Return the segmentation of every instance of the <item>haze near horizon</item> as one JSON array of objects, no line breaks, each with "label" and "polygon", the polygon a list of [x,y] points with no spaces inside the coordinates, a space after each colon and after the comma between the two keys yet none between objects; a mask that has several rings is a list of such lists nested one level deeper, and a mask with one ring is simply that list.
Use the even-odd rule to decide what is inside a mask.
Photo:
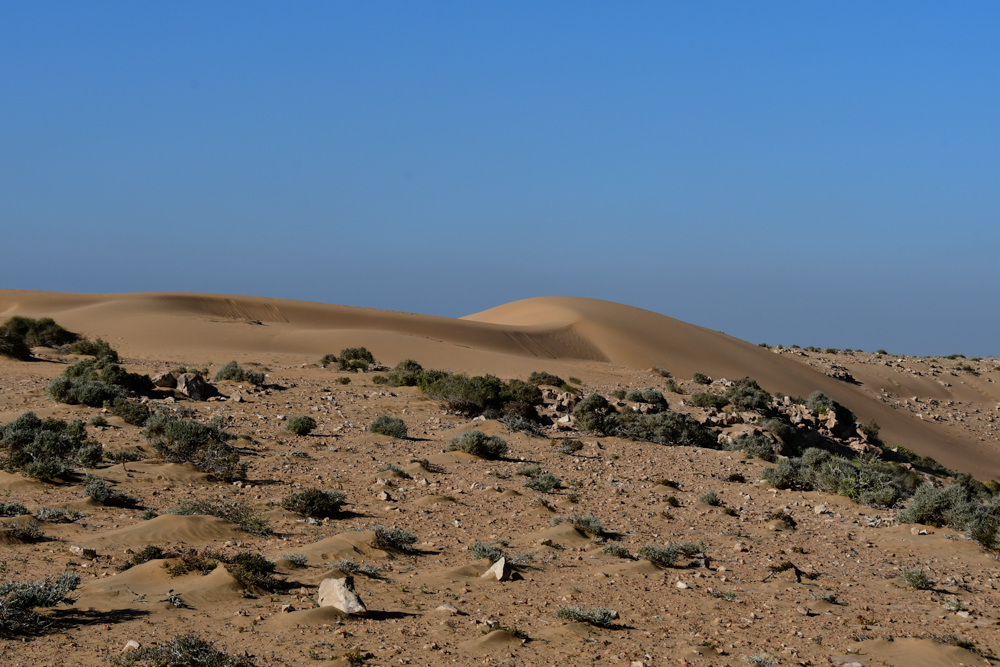
[{"label": "haze near horizon", "polygon": [[537,295],[583,296],[632,305],[756,342],[888,350],[893,353],[996,355],[998,202],[1000,168],[1000,49],[995,40],[1000,10],[986,3],[949,7],[924,4],[636,4],[614,8],[593,3],[364,5],[230,3],[153,5],[53,3],[6,7],[0,27],[0,182],[6,253],[0,268],[0,288],[72,292],[200,292],[268,296],[458,317]]}]

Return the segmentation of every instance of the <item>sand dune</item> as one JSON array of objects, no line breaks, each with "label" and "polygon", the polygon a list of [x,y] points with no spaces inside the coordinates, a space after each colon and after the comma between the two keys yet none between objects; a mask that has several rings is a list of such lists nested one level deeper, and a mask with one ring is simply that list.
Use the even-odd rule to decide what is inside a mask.
[{"label": "sand dune", "polygon": [[882,427],[886,442],[901,444],[956,468],[1000,476],[1000,449],[946,425],[927,422],[891,408],[878,398],[882,390],[942,400],[975,401],[988,406],[1000,401],[1000,393],[995,384],[967,379],[948,387],[930,378],[868,368],[857,371],[858,386],[839,382],[795,358],[779,354],[727,335],[638,308],[592,299],[569,297],[541,297],[514,302],[458,319],[271,298],[200,294],[74,294],[0,290],[0,315],[50,316],[72,330],[108,339],[128,357],[195,363],[233,359],[301,365],[348,346],[365,345],[385,364],[412,357],[426,366],[516,376],[545,368],[555,372],[598,373],[611,367],[640,370],[660,365],[678,377],[689,378],[696,370],[716,378],[754,377],[765,389],[804,396],[818,389],[851,408],[863,422],[874,418]]}]

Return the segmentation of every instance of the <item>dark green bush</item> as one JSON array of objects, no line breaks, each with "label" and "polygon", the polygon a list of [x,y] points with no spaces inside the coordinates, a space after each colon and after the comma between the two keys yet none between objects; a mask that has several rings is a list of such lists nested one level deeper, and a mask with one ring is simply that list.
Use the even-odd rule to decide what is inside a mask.
[{"label": "dark green bush", "polygon": [[657,414],[645,415],[629,411],[620,414],[612,433],[621,437],[648,441],[663,445],[699,447],[717,449],[719,446],[717,438],[713,432],[688,415],[667,410]]},{"label": "dark green bush", "polygon": [[559,377],[544,371],[536,372],[531,373],[529,376],[528,382],[536,386],[545,385],[557,387],[561,387],[567,383],[563,379]]},{"label": "dark green bush", "polygon": [[119,354],[112,348],[110,344],[98,337],[94,342],[86,338],[83,338],[70,345],[70,352],[74,354],[83,355],[89,355],[99,359],[103,359],[110,363],[117,363],[119,360]]},{"label": "dark green bush", "polygon": [[557,446],[557,451],[564,454],[570,455],[578,453],[584,446],[582,442],[576,439],[562,439],[558,440],[554,439],[550,442]]},{"label": "dark green bush", "polygon": [[646,389],[632,391],[626,394],[625,399],[630,402],[647,404],[654,407],[657,410],[666,410],[668,407],[668,403],[661,392],[653,388],[644,388]]},{"label": "dark green bush", "polygon": [[233,556],[223,560],[227,570],[244,588],[256,591],[271,591],[277,588],[277,582],[273,576],[275,569],[275,563],[269,560],[259,553],[239,552]]},{"label": "dark green bush", "polygon": [[84,494],[95,501],[106,506],[128,508],[132,508],[138,506],[140,502],[138,498],[117,490],[110,486],[105,480],[91,475],[87,475],[84,481],[85,485]]},{"label": "dark green bush", "polygon": [[140,394],[150,391],[153,387],[151,379],[145,375],[127,372],[107,357],[80,361],[65,369],[61,375],[50,383],[47,389],[48,396],[55,401],[72,405],[81,404],[93,407],[102,407],[106,403],[114,404],[115,400],[127,398],[129,394]]},{"label": "dark green bush", "polygon": [[0,517],[13,517],[27,515],[28,512],[25,506],[17,502],[9,502],[11,503],[0,502]]},{"label": "dark green bush", "polygon": [[695,383],[700,384],[707,385],[712,383],[712,378],[704,374],[699,372],[695,372],[692,379]]},{"label": "dark green bush", "polygon": [[574,409],[573,416],[575,424],[579,429],[609,436],[615,429],[618,423],[618,412],[607,399],[599,394],[594,393],[587,396],[578,403]]},{"label": "dark green bush", "polygon": [[44,318],[34,319],[21,316],[14,316],[6,321],[3,327],[21,338],[28,347],[37,347],[41,346],[53,348],[71,343],[78,339],[78,335],[68,331],[56,323],[50,318]]},{"label": "dark green bush", "polygon": [[33,412],[25,412],[7,425],[0,427],[0,467],[10,472],[19,472],[28,477],[46,479],[66,478],[76,465],[94,466],[94,448],[86,438],[85,427],[81,420],[67,422],[55,419],[40,420]]},{"label": "dark green bush", "polygon": [[729,451],[743,451],[749,455],[766,461],[773,462],[776,458],[774,450],[774,443],[764,435],[759,433],[744,434],[732,439],[725,447]]},{"label": "dark green bush", "polygon": [[216,374],[213,379],[214,382],[223,381],[245,382],[257,386],[262,386],[265,381],[265,374],[261,372],[244,369],[235,361],[231,361],[223,366]]},{"label": "dark green bush", "polygon": [[729,399],[720,395],[704,392],[700,392],[691,395],[687,402],[697,407],[721,409],[729,404]]},{"label": "dark green bush", "polygon": [[537,491],[547,493],[553,490],[560,488],[561,484],[561,480],[553,474],[545,472],[532,476],[524,482],[523,487]]},{"label": "dark green bush", "polygon": [[246,479],[247,463],[240,460],[238,451],[227,443],[235,437],[213,424],[204,424],[185,420],[162,414],[153,414],[145,425],[144,436],[158,454],[165,460],[176,463],[189,462],[221,481],[227,482]]},{"label": "dark green bush", "polygon": [[770,405],[771,395],[760,387],[755,380],[746,377],[737,381],[725,391],[725,396],[736,409],[742,411],[764,412]]},{"label": "dark green bush", "polygon": [[406,439],[408,435],[408,429],[406,423],[400,418],[387,415],[378,415],[371,423],[369,427],[369,432],[400,439]]},{"label": "dark green bush", "polygon": [[317,426],[317,422],[311,416],[294,416],[289,418],[284,429],[300,436],[305,436],[312,432]]},{"label": "dark green bush", "polygon": [[375,534],[375,541],[378,548],[388,551],[406,553],[414,551],[413,545],[417,542],[417,536],[411,531],[394,527],[386,527],[376,523],[372,528]]},{"label": "dark green bush", "polygon": [[363,371],[376,364],[376,360],[370,351],[363,347],[347,348],[342,350],[339,356],[336,360],[339,370],[345,371],[349,370],[358,371]]},{"label": "dark green bush", "polygon": [[113,403],[111,410],[112,414],[119,417],[129,424],[140,427],[144,426],[151,414],[150,410],[143,404],[132,401],[122,398],[116,398]]},{"label": "dark green bush", "polygon": [[385,377],[387,384],[398,387],[405,386],[418,386],[423,376],[424,370],[422,366],[417,362],[411,359],[401,360],[392,370],[386,372]]},{"label": "dark green bush", "polygon": [[346,496],[342,492],[334,490],[330,491],[325,491],[315,488],[309,488],[300,492],[294,493],[284,498],[281,502],[282,508],[307,516],[320,519],[325,518],[331,518],[337,515],[345,502]]},{"label": "dark green bush", "polygon": [[31,359],[32,354],[30,349],[21,336],[3,326],[0,326],[0,355],[14,359],[24,361]]},{"label": "dark green bush", "polygon": [[508,451],[508,444],[498,436],[488,436],[480,430],[469,430],[451,439],[447,447],[447,451],[463,451],[478,457],[488,459],[501,459]]}]

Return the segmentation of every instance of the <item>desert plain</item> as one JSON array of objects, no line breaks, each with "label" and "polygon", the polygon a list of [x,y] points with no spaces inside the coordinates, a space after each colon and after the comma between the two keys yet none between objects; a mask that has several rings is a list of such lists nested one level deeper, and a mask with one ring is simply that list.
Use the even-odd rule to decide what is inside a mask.
[{"label": "desert plain", "polygon": [[[0,502],[22,505],[26,513],[1,518],[0,565],[4,582],[50,581],[70,570],[80,579],[65,601],[40,610],[39,627],[0,637],[0,662],[5,665],[103,665],[190,634],[258,665],[890,665],[900,667],[995,664],[1000,658],[1000,567],[994,551],[953,526],[905,522],[913,493],[892,502],[856,502],[851,491],[776,485],[769,470],[813,447],[851,461],[891,462],[911,480],[941,489],[960,480],[995,493],[1000,473],[1000,359],[902,357],[889,351],[835,350],[756,344],[636,308],[589,299],[549,297],[519,301],[457,319],[268,298],[187,294],[71,294],[0,290],[0,317],[50,318],[73,333],[110,344],[126,371],[158,379],[158,387],[130,394],[128,402],[173,419],[214,425],[226,431],[244,469],[235,480],[163,455],[142,426],[128,423],[110,407],[56,402],[46,389],[72,365],[93,358],[62,347],[34,347],[28,360],[0,357],[0,426],[30,411],[43,420],[81,421],[105,456],[58,479],[28,476],[8,464],[0,476]],[[385,381],[404,360],[450,373],[523,381],[539,391],[527,419],[442,398],[419,387]],[[619,416],[681,415],[698,445],[593,426],[579,406],[594,404]],[[366,610],[353,614],[318,603],[321,582],[349,578]],[[311,488],[342,497],[339,510],[319,519],[291,509],[286,499]],[[507,448],[498,458],[484,458],[449,446],[474,429]],[[202,502],[255,512],[250,530],[227,518],[175,510]],[[256,582],[234,575],[231,557],[239,553],[261,556],[274,570]],[[748,377],[768,396],[749,410],[723,400]],[[137,501],[130,506],[103,504],[84,491],[94,478]],[[374,359],[367,369],[337,367],[342,350],[364,347]],[[194,397],[175,386],[178,375],[201,375],[211,389]],[[406,438],[368,430],[383,415],[403,420]],[[763,456],[727,445],[751,436],[774,447]],[[230,361],[255,380],[213,379]],[[815,391],[850,412],[809,408]],[[301,416],[315,422],[308,434],[295,434],[287,426]],[[42,520],[41,508],[63,510],[70,520]],[[24,539],[23,524],[37,525],[40,535]],[[504,555],[501,577],[484,575]]]}]

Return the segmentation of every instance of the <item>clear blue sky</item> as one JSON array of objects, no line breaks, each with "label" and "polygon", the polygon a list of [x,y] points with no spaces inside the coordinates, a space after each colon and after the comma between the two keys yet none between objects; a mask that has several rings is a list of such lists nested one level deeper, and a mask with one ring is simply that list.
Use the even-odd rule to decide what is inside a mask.
[{"label": "clear blue sky", "polygon": [[1000,4],[992,2],[569,2],[159,2],[8,2],[0,6],[0,287],[85,292],[188,291],[265,295],[454,316],[535,295],[583,295],[639,306],[757,342],[860,348],[919,354],[1000,355]]}]

